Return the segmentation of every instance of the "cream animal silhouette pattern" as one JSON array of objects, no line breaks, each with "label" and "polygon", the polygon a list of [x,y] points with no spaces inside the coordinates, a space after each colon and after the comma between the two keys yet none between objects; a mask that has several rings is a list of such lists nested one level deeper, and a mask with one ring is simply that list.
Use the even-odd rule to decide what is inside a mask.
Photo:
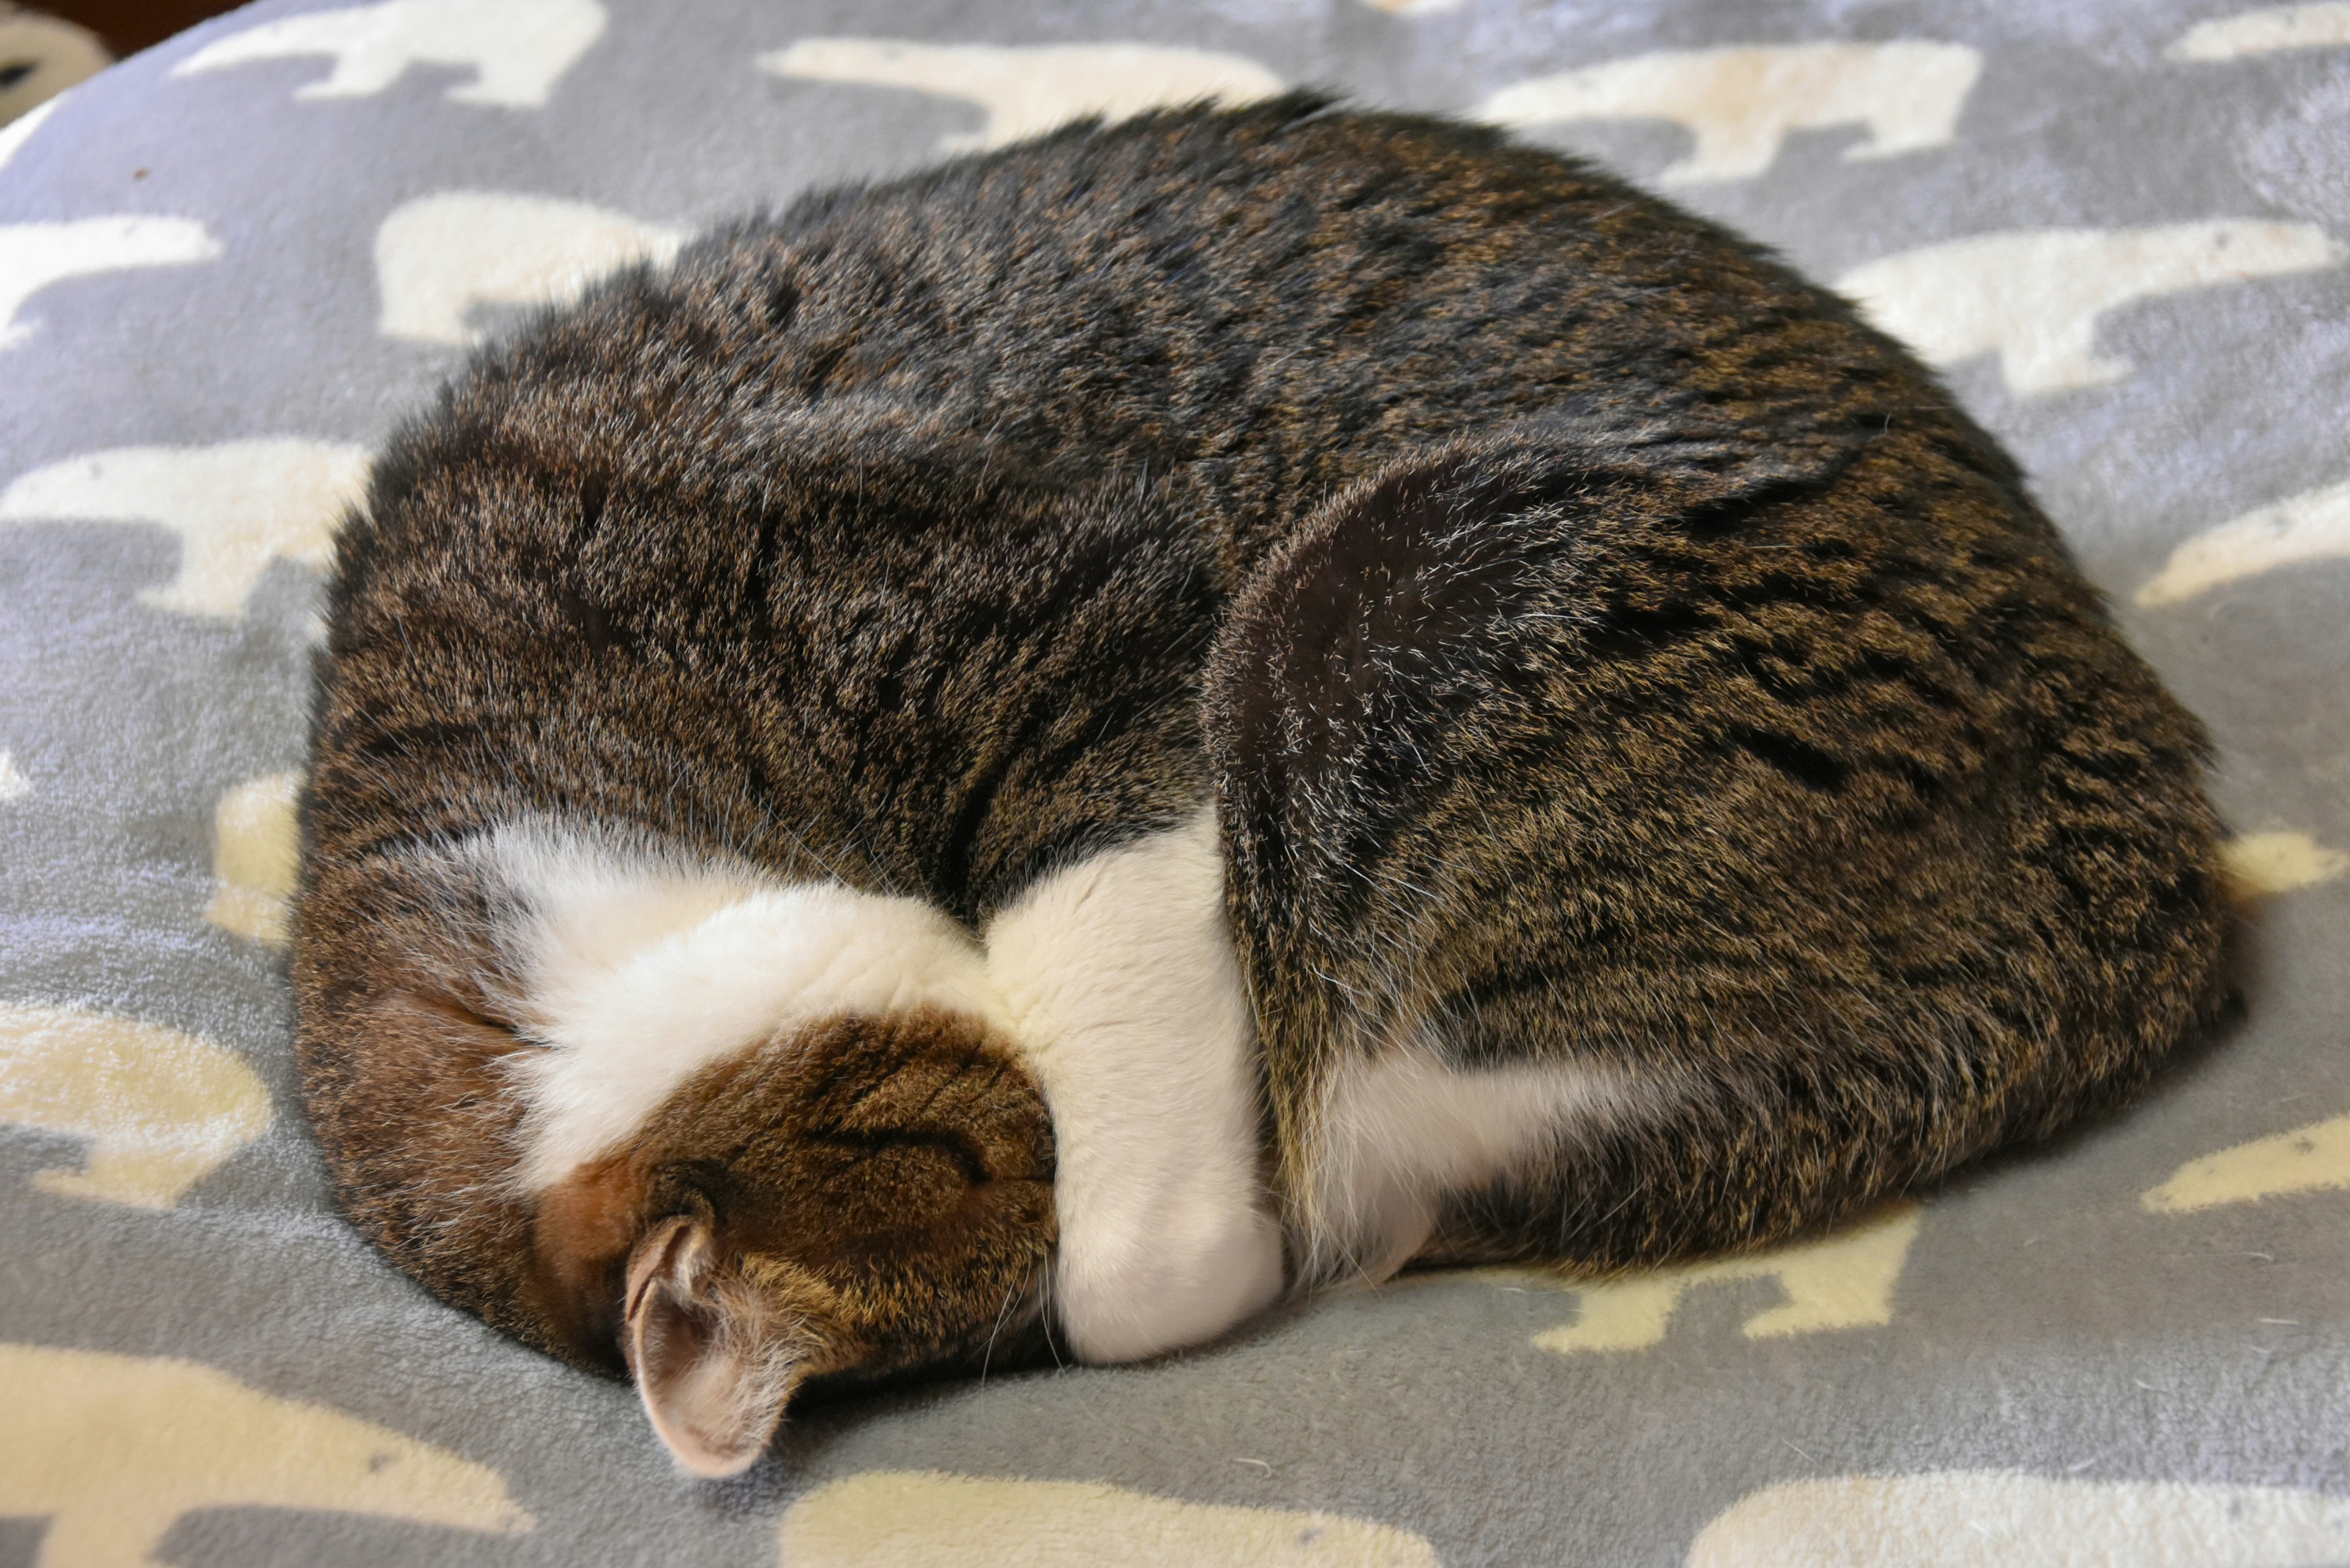
[{"label": "cream animal silhouette pattern", "polygon": [[375,255],[381,301],[380,329],[387,335],[462,346],[479,342],[482,333],[469,317],[479,305],[526,306],[570,301],[597,278],[638,260],[668,261],[684,241],[683,232],[643,223],[591,204],[535,196],[454,191],[413,201],[391,212],[378,230]]},{"label": "cream animal silhouette pattern", "polygon": [[[2247,0],[2200,0],[2183,9],[2086,7],[2077,21],[2126,43],[2092,62],[2096,92],[2113,97],[2066,99],[2063,73],[1997,54],[1991,81],[2002,100],[1916,75],[1850,112],[1870,70],[1857,64],[1841,86],[1827,93],[1785,90],[1803,60],[1880,47],[1847,43],[1676,51],[1585,67],[1495,93],[1482,108],[1510,107],[1524,129],[1594,119],[1646,119],[1686,130],[1691,145],[1664,177],[1678,183],[1752,178],[1773,169],[1794,182],[1799,172],[1779,156],[1797,130],[1842,139],[1846,159],[1920,155],[1897,171],[1935,178],[1958,161],[1932,154],[1960,130],[2014,134],[2005,105],[2027,124],[2039,112],[2099,150],[2096,159],[2066,169],[2067,191],[2033,191],[2024,206],[2008,200],[2012,140],[1967,151],[1996,166],[1954,194],[1950,209],[1961,223],[2129,222],[2180,215],[2178,208],[2148,209],[2107,200],[2110,169],[2133,156],[2095,117],[2126,92],[2144,110],[2183,89],[2189,119],[2210,130],[2209,154],[2225,163],[2249,155],[2225,145],[2313,110],[2274,84],[2332,67],[2319,53],[2350,47],[2350,5],[2342,0],[2242,9]],[[162,1542],[188,1510],[247,1507],[357,1508],[376,1516],[461,1530],[526,1530],[530,1521],[500,1477],[481,1466],[333,1411],[276,1397],[179,1361],[0,1345],[0,1514],[40,1522],[42,1568],[160,1561]],[[556,100],[564,115],[603,94],[651,156],[665,146],[658,99],[629,99],[619,40],[603,40],[604,8],[589,0],[399,0],[306,14],[216,31],[217,40],[182,61],[174,82],[139,66],[0,127],[0,187],[28,201],[10,216],[78,217],[89,204],[39,208],[44,183],[80,178],[80,161],[136,116],[122,113],[134,88],[198,150],[204,144],[201,115],[181,119],[172,93],[243,115],[257,93],[307,103],[298,121],[365,130],[371,155],[391,167],[409,145],[431,145],[437,114],[448,126],[510,129],[517,144],[560,138],[573,128],[556,117],[513,112]],[[2127,1439],[2099,1456],[2096,1480],[2005,1471],[1828,1477],[1771,1487],[1717,1517],[1689,1553],[1691,1568],[1721,1568],[1801,1559],[1824,1568],[1937,1564],[2350,1563],[2340,1498],[2282,1488],[2110,1480],[2136,1461]],[[782,1520],[774,1542],[791,1567],[855,1562],[860,1567],[971,1561],[976,1527],[1005,1543],[1007,1561],[1040,1565],[1102,1562],[1433,1563],[1436,1552],[1408,1530],[1325,1514],[1206,1505],[1091,1483],[904,1474],[859,1475],[802,1497]],[[74,1168],[75,1149],[47,1145],[65,1168],[35,1177],[19,1207],[47,1217],[68,1211],[45,1194],[149,1208],[174,1202],[269,1125],[266,1091],[235,1054],[216,1044],[129,1019],[32,1005],[0,1007],[0,1120],[88,1141],[87,1168]],[[0,518],[21,524],[161,525],[178,541],[179,566],[171,576],[120,584],[150,606],[217,623],[173,627],[154,618],[137,622],[143,634],[232,636],[253,588],[278,560],[314,566],[321,557],[325,522],[347,492],[327,459],[340,442],[285,441],[290,454],[273,488],[244,483],[270,466],[264,441],[92,452],[16,479],[0,467]],[[2350,556],[2350,475],[2289,461],[2254,498],[2282,497],[2231,516],[2243,503],[2220,504],[2162,562],[2159,549],[2141,558],[2153,577],[2110,583],[2144,607],[2205,616],[2264,616],[2277,591],[2308,594],[2341,580],[2337,562]],[[816,40],[864,46],[828,58],[787,48],[761,62],[795,81],[764,89],[772,99],[837,102],[847,96],[801,84],[850,82],[924,91],[974,105],[949,148],[988,146],[1082,112],[1090,104],[1113,117],[1169,97],[1146,47],[1108,60],[1085,49],[928,48],[933,78],[953,86],[882,79],[887,40]],[[65,359],[75,335],[101,324],[70,313],[140,285],[170,296],[213,286],[210,272],[178,278],[111,279],[94,291],[64,286],[115,269],[210,263],[224,254],[220,237],[240,244],[232,267],[247,262],[234,210],[185,206],[182,217],[123,216],[0,229],[0,365],[10,344]],[[472,344],[489,314],[474,307],[561,296],[609,258],[667,254],[671,231],[605,213],[624,226],[610,250],[567,257],[517,283],[507,265],[539,254],[527,223],[501,226],[536,196],[484,198],[501,206],[426,209],[437,224],[420,223],[385,265],[384,329],[410,341],[452,347]],[[2336,1225],[2350,1186],[2350,1115],[2218,1147],[2276,1120],[2319,1116],[2329,1101],[2313,1098],[2262,1122],[2180,1144],[2119,1189],[2125,1196],[2185,1161],[2137,1199],[2147,1216],[2188,1217],[2190,1224],[2304,1227],[2278,1234],[2310,1235]],[[1440,16],[1463,9],[1462,0],[1361,0],[1367,8],[1256,5],[1240,36],[1269,37],[1276,17],[1306,17],[1310,25],[1295,54],[1268,43],[1266,58],[1315,78],[1374,82],[1366,95],[1461,102],[1531,67],[1495,57],[1471,29],[1489,26],[1483,0],[1456,27]],[[1878,1282],[1886,1316],[1907,1301],[1898,1288],[1903,1260],[1860,1260],[1833,1281],[1791,1273],[1692,1271],[1649,1290],[1631,1280],[1582,1292],[1583,1316],[1544,1338],[1569,1353],[1598,1352],[1611,1334],[1622,1346],[1662,1345],[1674,1313],[1698,1286],[1743,1278],[1777,1277],[1787,1301],[1767,1302],[1746,1323],[1780,1324],[1807,1292],[1824,1330],[1875,1320]],[[183,826],[211,808],[215,826],[213,899],[206,917],[242,938],[268,943],[282,935],[285,853],[291,831],[292,774],[246,779],[213,802],[199,784],[173,807]],[[1981,337],[1949,361],[1995,356],[2010,387],[2022,397],[2105,384],[2128,370],[2111,342],[2095,341],[2135,300],[2171,291],[2116,296],[2116,303],[2085,306],[2031,294],[2022,304],[1997,303]],[[43,729],[39,713],[10,718],[14,752],[0,750],[0,820],[24,838],[121,805],[94,781],[74,734]],[[2349,857],[2338,820],[2248,833],[2228,847],[2228,866],[2241,882],[2272,897],[2316,890],[2294,919],[2314,919],[2340,899]],[[1945,258],[1950,269],[1890,280],[1908,289],[1912,317],[1928,318],[1972,298],[1962,262],[2019,273],[2060,271],[2073,258],[2129,273],[2115,251],[1994,251]],[[1738,40],[1742,24],[1728,7],[1665,7],[1666,27],[1611,12],[1606,33],[1565,38],[1569,59],[1638,49],[1628,38]],[[2285,1397],[2252,1405],[2223,1449],[2237,1479],[2287,1474],[2275,1462],[2294,1436],[2278,1419],[2306,1417],[2289,1401],[2285,1360],[2271,1387]],[[184,425],[104,388],[135,418],[95,421],[85,443],[206,441],[278,423]],[[1287,1501],[1310,1499],[1287,1484],[1295,1456],[1243,1443],[1210,1444],[1191,1479],[1204,1497],[1250,1497],[1245,1485],[1221,1490],[1215,1478],[1237,1476],[1253,1484],[1259,1453],[1279,1469]],[[2153,1395],[2123,1380],[2102,1398],[2090,1380],[2102,1364],[2052,1357],[2049,1367],[2085,1422],[2119,1410],[2125,1425]],[[2190,1368],[2202,1359],[2239,1355],[2258,1342],[2164,1330],[2164,1305],[2158,1295],[2123,1348],[2134,1354],[2147,1331],[2178,1344]],[[1870,1462],[1896,1468],[1935,1461],[1918,1443],[1941,1442],[2001,1463],[1997,1432],[1944,1430],[1906,1443],[1896,1432]],[[1800,1460],[1780,1445],[1778,1428],[1725,1426],[1727,1444],[1746,1457],[1767,1449],[1755,1480],[1797,1472]],[[2194,389],[2199,377],[2230,394],[2242,379],[2241,369],[2201,363],[2158,364],[2144,352],[2138,371]],[[264,1561],[278,1529],[261,1514],[237,1523],[223,1555]],[[2260,88],[2241,123],[2195,118],[2210,101],[2199,96]],[[314,230],[296,194],[271,218],[296,255]],[[2243,460],[2229,446],[2164,470],[2191,493],[2210,465]],[[1267,66],[1244,60],[1213,97],[1279,84]],[[376,303],[339,283],[325,302],[366,327]],[[830,26],[915,29],[897,14],[839,12]],[[399,164],[399,191],[360,215],[380,218],[400,198],[435,188]],[[272,753],[227,737],[228,766],[255,770],[275,762]],[[2279,667],[2262,673],[2289,695],[2303,649],[2279,643]],[[48,529],[6,541],[12,551],[71,546],[72,534]],[[189,1217],[113,1215],[113,1228],[186,1230]],[[531,181],[492,151],[483,171],[464,176],[525,187]],[[76,490],[67,472],[107,459],[114,469],[106,485]],[[1596,1473],[1575,1508],[1605,1516],[1610,1474]],[[1197,26],[1225,28],[1246,8],[1222,1],[1196,12]],[[1182,1486],[1180,1464],[1141,1465],[1124,1479]],[[774,158],[780,191],[806,177],[788,146]],[[169,986],[183,978],[162,954],[124,949],[157,966],[151,984]],[[2124,195],[2200,189],[2195,169]],[[2236,281],[2231,262],[2213,256],[2194,289]],[[1813,1342],[1820,1358],[1806,1364],[1833,1381],[1826,1368],[1847,1341]],[[1851,8],[1813,7],[1813,26],[1835,32]],[[199,929],[189,949],[221,960],[230,944]],[[170,454],[174,460],[135,478],[134,452]],[[1078,57],[1058,79],[1039,60],[1049,52]],[[1864,216],[1843,238],[1887,234],[1887,223]],[[662,26],[698,26],[692,6],[661,13]],[[744,80],[748,42],[719,63]],[[1392,1516],[1438,1533],[1407,1500]],[[2241,820],[2291,820],[2241,800]],[[1502,1486],[1511,1484],[1513,1460],[1503,1452],[1490,1459]],[[88,1303],[93,1335],[107,1332],[103,1302]],[[159,344],[159,385],[170,396],[168,344]],[[680,1534],[681,1560],[708,1549],[690,1532]],[[2168,1237],[2189,1232],[2143,1218],[2136,1228]],[[1929,30],[1949,7],[1923,6],[1915,20]],[[333,167],[335,150],[302,147],[322,170]],[[2116,504],[2132,504],[2131,480],[2116,472]],[[2071,406],[2026,411],[2034,420],[2071,417]],[[268,367],[228,362],[268,387]],[[2334,722],[2315,710],[2310,732],[2322,741]],[[92,667],[82,654],[59,647],[77,675]],[[2192,635],[2193,621],[2162,621],[2163,634]],[[596,1479],[589,1457],[572,1479],[585,1488]],[[2301,1044],[2267,1036],[2262,1048],[2300,1052]],[[259,113],[252,115],[260,139],[280,128]],[[335,416],[313,434],[352,433]],[[2056,493],[2077,494],[2052,461]],[[1645,1537],[1626,1542],[1653,1554],[1667,1548]],[[2318,581],[2272,575],[2320,567]],[[1798,1426],[1784,1435],[1809,1449],[1814,1442]],[[238,153],[266,171],[266,150]],[[757,39],[757,47],[788,41],[788,31]],[[2175,1405],[2162,1412],[2165,1425],[2186,1420]],[[288,1348],[288,1371],[311,1353]],[[42,1087],[61,1075],[62,1088],[44,1099]],[[2260,419],[2259,399],[2248,399],[2247,421]],[[2190,329],[2197,324],[2184,301],[2178,318]],[[1674,1406],[1664,1387],[1659,1409],[1669,1418]],[[2199,210],[2263,213],[2252,204]],[[2233,416],[2225,397],[2204,405]],[[1187,36],[1182,25],[1162,36],[1170,43]],[[2246,448],[2265,471],[2266,448]],[[596,193],[592,185],[562,187],[569,194]],[[2293,977],[2271,977],[2286,996]],[[2173,644],[2175,658],[2191,664],[2194,655]],[[2272,759],[2280,770],[2295,759],[2282,752]],[[2074,1460],[2074,1452],[2054,1454],[2053,1465]],[[504,1541],[485,1543],[494,1552],[512,1550]],[[1820,151],[1821,143],[1798,143],[1798,151]],[[1006,1469],[1023,1462],[1012,1447]]]},{"label": "cream animal silhouette pattern", "polygon": [[878,38],[827,37],[807,39],[759,58],[763,69],[796,78],[908,89],[964,99],[979,106],[986,116],[981,130],[941,138],[942,151],[966,151],[998,147],[1091,114],[1114,122],[1150,109],[1203,100],[1235,106],[1279,93],[1283,80],[1253,59],[1196,49],[1120,43],[1015,47],[978,45],[940,45]]},{"label": "cream animal silhouette pattern", "polygon": [[276,948],[286,941],[287,901],[293,894],[298,868],[298,835],[295,805],[302,779],[297,773],[276,773],[247,780],[224,793],[215,808],[214,895],[204,913],[210,922],[240,936]]},{"label": "cream animal silhouette pattern", "polygon": [[63,222],[31,223],[0,226],[0,351],[20,342],[33,331],[32,325],[16,319],[26,301],[40,291],[71,279],[114,271],[186,265],[217,259],[224,250],[199,222],[176,217],[119,215]]},{"label": "cream animal silhouette pattern", "polygon": [[202,1179],[267,1129],[272,1116],[268,1091],[239,1057],[212,1042],[164,1026],[88,1010],[0,1002],[0,1121],[92,1141],[84,1168],[44,1170],[34,1179],[36,1189],[54,1194],[151,1209],[170,1208]]},{"label": "cream animal silhouette pattern", "polygon": [[2095,340],[2100,318],[2139,300],[2263,277],[2338,266],[2350,253],[2313,224],[2218,220],[2133,229],[2041,229],[1990,234],[1899,254],[1846,272],[1836,283],[1877,324],[1937,366],[1951,366],[1981,355],[1997,354],[2009,389],[2028,396],[2103,385],[2127,376],[2133,368],[2127,359],[2098,354]]},{"label": "cream animal silhouette pattern", "polygon": [[1846,151],[1847,160],[1890,157],[1948,145],[1982,64],[1978,51],[1959,44],[1906,41],[1884,44],[1814,44],[1657,52],[1521,82],[1493,93],[1476,110],[1477,117],[1496,124],[1528,127],[1595,119],[1661,119],[1681,125],[1696,139],[1691,154],[1659,175],[1668,183],[1743,179],[1764,173],[1793,130],[1857,125],[1868,138]]},{"label": "cream animal silhouette pattern", "polygon": [[2239,836],[2222,848],[2228,869],[2246,888],[2256,894],[2283,894],[2329,881],[2350,870],[2350,855],[2322,846],[2306,834],[2290,831],[2271,831]]},{"label": "cream animal silhouette pattern", "polygon": [[877,1471],[831,1483],[796,1502],[782,1521],[779,1546],[783,1568],[963,1568],[980,1558],[1011,1568],[1090,1568],[1107,1563],[1168,1568],[1435,1568],[1440,1561],[1427,1539],[1392,1526],[1317,1511],[1222,1506],[1186,1501],[1093,1482],[984,1479],[931,1472]]},{"label": "cream animal silhouette pattern", "polygon": [[86,453],[33,470],[0,491],[0,524],[57,521],[122,523],[168,527],[180,540],[180,566],[170,583],[140,590],[140,602],[176,613],[234,619],[242,616],[246,597],[272,563],[284,558],[315,569],[325,566],[336,522],[363,493],[369,453],[359,445],[283,438],[232,441],[211,446],[121,448]]},{"label": "cream animal silhouette pattern", "polygon": [[1663,1342],[1674,1313],[1689,1290],[1705,1284],[1759,1279],[1773,1280],[1784,1293],[1784,1303],[1747,1318],[1742,1331],[1750,1339],[1775,1338],[1833,1330],[1884,1326],[1891,1322],[1896,1288],[1922,1218],[1916,1204],[1902,1204],[1856,1227],[1822,1240],[1771,1251],[1646,1272],[1581,1287],[1579,1319],[1537,1336],[1537,1346],[1560,1354],[1645,1349]]},{"label": "cream animal silhouette pattern", "polygon": [[2138,589],[2135,598],[2140,606],[2154,607],[2180,603],[2219,586],[2286,566],[2350,557],[2350,481],[2296,494],[2245,513],[2189,537],[2175,548],[2161,572]]},{"label": "cream animal silhouette pattern", "polygon": [[2193,1564],[2197,1568],[2306,1568],[2341,1563],[2350,1552],[2350,1500],[2295,1489],[2185,1482],[2056,1480],[2009,1471],[1946,1471],[1908,1476],[1852,1476],[1787,1482],[1752,1493],[1713,1519],[1693,1542],[1684,1568],[2046,1568],[2058,1564]]},{"label": "cream animal silhouette pattern", "polygon": [[330,56],[332,74],[301,87],[294,96],[303,101],[363,97],[384,92],[415,66],[473,68],[474,79],[451,87],[445,96],[450,102],[521,109],[546,105],[557,83],[597,42],[608,25],[604,7],[594,0],[388,0],[382,4],[315,12],[259,24],[210,44],[176,66],[173,76],[186,77],[257,62]]},{"label": "cream animal silhouette pattern", "polygon": [[269,1395],[195,1362],[20,1345],[0,1346],[0,1515],[47,1520],[35,1568],[130,1568],[156,1563],[155,1549],[181,1515],[192,1511],[240,1507],[358,1513],[469,1531],[518,1535],[536,1525],[495,1472],[440,1449],[326,1407]]},{"label": "cream animal silhouette pattern", "polygon": [[2350,46],[2350,4],[2340,0],[2322,0],[2318,3],[2262,8],[2205,21],[2190,28],[2169,47],[2166,56],[2174,61],[2204,62],[2229,60],[2282,50]]},{"label": "cream animal silhouette pattern", "polygon": [[2144,1193],[2140,1203],[2148,1212],[2183,1214],[2225,1205],[2256,1201],[2270,1197],[2350,1188],[2350,1116],[2342,1116],[2258,1139],[2188,1162],[2162,1184]]}]

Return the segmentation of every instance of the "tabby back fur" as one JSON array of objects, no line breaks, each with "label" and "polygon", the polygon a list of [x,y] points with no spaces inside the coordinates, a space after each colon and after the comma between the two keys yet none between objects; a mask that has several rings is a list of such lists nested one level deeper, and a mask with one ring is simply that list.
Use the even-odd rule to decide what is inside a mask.
[{"label": "tabby back fur", "polygon": [[[437,1294],[572,1362],[634,1372],[671,1448],[707,1474],[749,1463],[798,1381],[1020,1358],[1067,1329],[1053,1272],[1085,1220],[1075,1151],[1143,1146],[1081,1121],[1086,1030],[1039,1055],[1033,1020],[996,966],[1006,924],[1047,883],[1210,821],[1211,910],[1246,1033],[1241,1162],[1291,1291],[1416,1261],[1534,1259],[1607,1270],[1782,1241],[2134,1091],[2220,1004],[2226,907],[2199,726],[2123,643],[2009,460],[1907,353],[1760,249],[1580,164],[1474,128],[1293,98],[1076,129],[890,183],[826,192],[615,278],[492,348],[391,442],[340,538],[316,722],[294,959],[307,1104],[347,1212]],[[525,1088],[551,1045],[557,894],[590,885],[684,900],[646,943],[694,943],[700,912],[820,888],[928,931],[943,968],[889,1002],[756,1026],[646,1101],[629,1136],[536,1183],[516,1178],[546,1108]],[[1265,1299],[1261,1282],[1179,1330],[1088,1328],[1106,1360],[1202,1336]],[[1103,892],[1054,950],[1082,967]],[[662,993],[690,1011],[742,967]],[[1201,1259],[1255,1247],[1236,1219]],[[1504,1137],[1495,1106],[1551,1107]]]}]

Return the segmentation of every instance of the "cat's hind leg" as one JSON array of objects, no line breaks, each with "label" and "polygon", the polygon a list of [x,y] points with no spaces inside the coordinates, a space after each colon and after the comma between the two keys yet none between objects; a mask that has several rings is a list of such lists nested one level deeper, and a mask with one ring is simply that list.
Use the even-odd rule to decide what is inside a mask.
[{"label": "cat's hind leg", "polygon": [[1308,1282],[1424,1259],[1542,1255],[1606,1268],[1779,1240],[1913,1185],[2003,1139],[2042,1132],[2135,1083],[2217,1006],[2223,913],[2199,729],[2121,642],[2014,481],[1955,429],[1935,437],[1920,424],[1816,471],[1742,487],[1543,442],[1461,445],[1410,461],[1336,498],[1258,570],[1222,628],[1209,671],[1205,724],[1225,836],[1234,940],[1259,1021],[1286,1227]]}]

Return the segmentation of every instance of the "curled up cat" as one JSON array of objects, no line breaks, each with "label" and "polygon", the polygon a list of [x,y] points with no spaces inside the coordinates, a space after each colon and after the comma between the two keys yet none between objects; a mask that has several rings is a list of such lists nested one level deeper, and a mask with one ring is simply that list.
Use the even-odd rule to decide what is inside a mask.
[{"label": "curled up cat", "polygon": [[2199,727],[2121,641],[2010,461],[1904,351],[1759,249],[1575,162],[1473,128],[1292,98],[1069,130],[895,182],[824,193],[615,278],[492,348],[390,443],[340,536],[316,720],[294,961],[305,1094],[345,1211],[439,1296],[573,1364],[628,1374],[679,1463],[714,1477],[753,1462],[796,1387],[1061,1355],[1126,1362],[1209,1341],[1285,1295],[1424,1264],[1528,1259],[1609,1271],[1795,1237],[2126,1096],[2219,1008],[2227,909]]}]

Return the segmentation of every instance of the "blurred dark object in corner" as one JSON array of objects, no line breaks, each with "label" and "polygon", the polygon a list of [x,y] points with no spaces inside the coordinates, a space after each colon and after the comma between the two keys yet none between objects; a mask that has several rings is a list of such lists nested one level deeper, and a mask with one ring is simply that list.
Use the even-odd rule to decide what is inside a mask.
[{"label": "blurred dark object in corner", "polygon": [[[158,43],[202,21],[235,8],[244,0],[41,0],[40,8],[95,33],[118,58]],[[484,0],[485,5],[494,5],[496,0]]]},{"label": "blurred dark object in corner", "polygon": [[0,126],[18,118],[120,58],[152,46],[203,20],[235,8],[243,0],[49,0],[38,9],[0,0]]},{"label": "blurred dark object in corner", "polygon": [[85,27],[41,12],[25,9],[0,0],[0,126],[15,119],[112,63],[113,57],[100,37]]}]

